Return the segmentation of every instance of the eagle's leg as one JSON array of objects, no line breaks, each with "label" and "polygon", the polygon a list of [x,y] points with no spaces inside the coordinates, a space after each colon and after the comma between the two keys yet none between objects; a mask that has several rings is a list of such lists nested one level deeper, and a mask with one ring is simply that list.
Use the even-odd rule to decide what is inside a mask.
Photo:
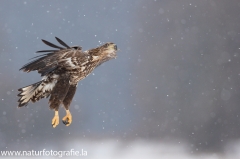
[{"label": "eagle's leg", "polygon": [[59,123],[59,119],[58,110],[56,111],[55,109],[55,114],[52,120],[52,126],[55,128]]},{"label": "eagle's leg", "polygon": [[60,105],[62,104],[63,100],[66,96],[68,92],[69,86],[69,76],[68,78],[66,74],[65,76],[61,76],[60,78],[54,87],[51,93],[51,96],[49,100],[50,108],[55,110],[55,114],[52,120],[52,125],[54,129],[59,123],[59,117],[58,110]]},{"label": "eagle's leg", "polygon": [[76,91],[77,85],[71,85],[69,88],[68,92],[63,101],[63,104],[66,111],[66,115],[65,118],[64,116],[62,120],[63,124],[66,124],[64,125],[69,126],[72,122],[72,116],[69,110],[69,107]]},{"label": "eagle's leg", "polygon": [[61,103],[61,99],[60,101],[57,97],[56,99],[56,96],[52,95],[50,98],[50,109],[54,109],[55,113],[55,114],[52,120],[52,127],[55,128],[59,123],[59,115],[58,110]]}]

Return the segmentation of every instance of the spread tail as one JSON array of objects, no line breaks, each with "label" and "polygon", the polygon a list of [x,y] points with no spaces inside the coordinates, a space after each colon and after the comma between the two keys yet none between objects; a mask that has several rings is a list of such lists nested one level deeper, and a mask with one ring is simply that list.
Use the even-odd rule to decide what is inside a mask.
[{"label": "spread tail", "polygon": [[49,96],[51,91],[55,84],[56,83],[45,83],[45,81],[41,81],[33,84],[19,89],[20,93],[17,95],[21,98],[18,101],[19,103],[18,107],[27,106],[27,105],[31,100],[33,103],[41,99],[42,98],[47,97]]}]

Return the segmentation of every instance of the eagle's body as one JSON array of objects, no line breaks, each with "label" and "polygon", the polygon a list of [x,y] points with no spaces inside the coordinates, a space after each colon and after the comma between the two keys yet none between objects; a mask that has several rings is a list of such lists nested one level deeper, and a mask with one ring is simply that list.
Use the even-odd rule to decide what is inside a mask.
[{"label": "eagle's body", "polygon": [[69,107],[76,90],[78,82],[83,79],[92,72],[94,68],[95,68],[104,62],[116,57],[117,46],[113,43],[107,43],[99,47],[85,51],[82,51],[82,47],[70,47],[62,41],[60,39],[56,38],[58,42],[67,48],[62,48],[44,40],[42,40],[44,43],[60,50],[46,50],[36,52],[38,53],[44,53],[43,55],[37,56],[35,60],[23,66],[20,70],[23,70],[24,72],[28,72],[37,70],[43,77],[41,81],[25,87],[19,89],[20,92],[18,96],[20,97],[19,101],[19,107],[26,106],[29,101],[35,102],[43,98],[47,98],[50,96],[49,102],[50,108],[55,110],[55,115],[52,121],[53,128],[57,126],[59,122],[58,110],[60,105],[62,104],[66,110],[67,115],[63,119],[63,123],[67,126],[71,124],[72,118],[71,113],[70,115]]}]

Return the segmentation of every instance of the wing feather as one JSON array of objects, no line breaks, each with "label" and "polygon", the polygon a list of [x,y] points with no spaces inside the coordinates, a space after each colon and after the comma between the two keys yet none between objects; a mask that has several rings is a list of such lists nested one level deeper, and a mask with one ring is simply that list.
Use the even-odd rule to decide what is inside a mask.
[{"label": "wing feather", "polygon": [[47,53],[33,57],[28,60],[30,60],[41,57],[43,57],[49,54],[50,53]]},{"label": "wing feather", "polygon": [[59,43],[68,48],[63,48],[54,44],[51,43],[45,40],[42,40],[44,43],[52,47],[60,49],[61,50],[46,50],[38,51],[38,53],[44,53],[35,57],[31,58],[34,61],[31,61],[20,68],[20,70],[23,70],[24,72],[28,72],[37,70],[41,75],[42,76],[46,75],[52,72],[58,68],[71,69],[79,68],[79,63],[78,59],[82,59],[86,55],[82,52],[81,47],[70,47],[65,43],[63,41],[56,37],[56,38]]},{"label": "wing feather", "polygon": [[51,47],[61,49],[65,49],[61,47],[51,43],[47,41],[42,39],[43,42],[47,45]]},{"label": "wing feather", "polygon": [[35,52],[37,53],[50,52],[55,52],[60,50],[42,50],[40,51]]},{"label": "wing feather", "polygon": [[56,65],[52,66],[52,65],[48,67],[43,68],[45,69],[41,69],[37,72],[41,73],[41,76],[44,76],[50,73],[56,69],[57,69],[58,66]]},{"label": "wing feather", "polygon": [[55,37],[56,39],[59,43],[67,48],[70,48],[67,44],[57,37]]}]

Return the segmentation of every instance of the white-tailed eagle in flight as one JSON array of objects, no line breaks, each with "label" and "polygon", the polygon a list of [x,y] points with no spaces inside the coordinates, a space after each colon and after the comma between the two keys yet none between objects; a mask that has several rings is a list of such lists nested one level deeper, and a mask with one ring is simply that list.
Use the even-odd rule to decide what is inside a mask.
[{"label": "white-tailed eagle in flight", "polygon": [[55,110],[55,114],[52,120],[52,126],[55,128],[59,123],[59,117],[58,110],[60,105],[62,104],[66,111],[66,116],[62,120],[65,125],[68,126],[72,123],[72,117],[70,112],[69,107],[76,91],[77,85],[79,81],[83,79],[91,73],[93,69],[105,62],[111,59],[116,58],[117,45],[111,42],[106,43],[99,47],[84,51],[82,51],[82,48],[78,46],[71,47],[58,38],[56,36],[56,39],[63,47],[58,46],[44,40],[42,40],[45,44],[51,47],[55,48],[55,50],[49,50],[37,51],[37,53],[44,53],[34,58],[36,59],[28,63],[21,68],[24,72],[28,72],[37,70],[42,76],[42,80],[38,82],[25,87],[19,89],[20,93],[17,95],[20,97],[18,106],[21,107],[26,106],[30,101],[35,102],[41,99],[50,97],[49,102],[50,109]]}]

